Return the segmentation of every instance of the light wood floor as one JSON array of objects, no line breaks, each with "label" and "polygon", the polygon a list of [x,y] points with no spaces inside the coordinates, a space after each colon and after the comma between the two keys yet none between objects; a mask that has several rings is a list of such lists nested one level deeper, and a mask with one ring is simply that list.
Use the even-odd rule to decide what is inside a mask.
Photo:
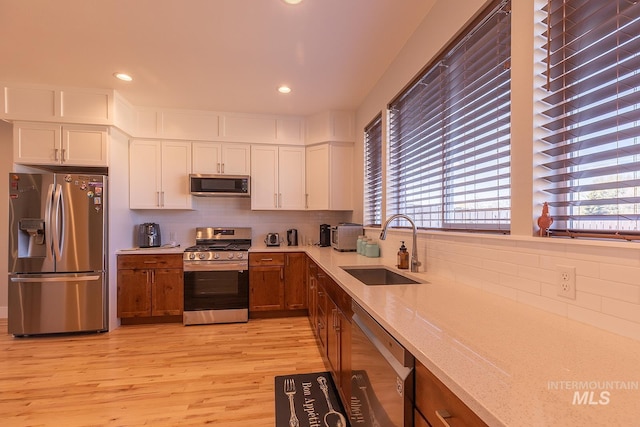
[{"label": "light wood floor", "polygon": [[256,319],[244,324],[222,324],[184,327],[180,324],[126,326],[104,334],[52,337],[14,338],[7,333],[6,320],[0,320],[0,422],[1,426],[160,426],[274,426],[274,376],[298,372],[314,372],[326,370],[306,317],[280,319]]}]

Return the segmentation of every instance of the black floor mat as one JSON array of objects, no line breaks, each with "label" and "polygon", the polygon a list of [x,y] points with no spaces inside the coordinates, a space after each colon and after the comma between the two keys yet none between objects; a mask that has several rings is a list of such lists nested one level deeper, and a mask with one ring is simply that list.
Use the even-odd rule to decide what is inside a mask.
[{"label": "black floor mat", "polygon": [[[350,427],[349,419],[341,402],[336,388],[329,372],[316,372],[318,373],[297,374],[275,377],[275,401],[276,427],[291,427],[297,425],[301,427],[322,427],[326,426],[337,427]],[[293,421],[293,417],[297,418],[298,424]]]}]

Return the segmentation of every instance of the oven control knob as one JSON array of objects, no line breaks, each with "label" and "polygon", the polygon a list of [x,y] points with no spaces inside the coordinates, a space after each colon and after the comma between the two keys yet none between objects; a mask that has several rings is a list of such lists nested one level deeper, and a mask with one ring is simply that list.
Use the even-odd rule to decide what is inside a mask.
[{"label": "oven control knob", "polygon": [[240,252],[237,254],[237,258],[239,259],[242,259],[244,255],[242,252]]},{"label": "oven control knob", "polygon": [[220,257],[219,253],[215,253],[213,257],[215,258],[213,259],[219,259]]},{"label": "oven control knob", "polygon": [[206,255],[205,253],[199,253],[198,256],[201,260],[205,259]]},{"label": "oven control knob", "polygon": [[228,259],[233,259],[233,253],[229,253],[228,255]]},{"label": "oven control knob", "polygon": [[189,255],[189,259],[191,260],[195,259],[196,256],[195,253],[190,253]]}]

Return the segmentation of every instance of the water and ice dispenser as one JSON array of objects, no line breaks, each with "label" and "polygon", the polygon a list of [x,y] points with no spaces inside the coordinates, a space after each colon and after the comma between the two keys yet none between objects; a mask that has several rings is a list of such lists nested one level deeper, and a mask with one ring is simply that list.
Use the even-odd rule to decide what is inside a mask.
[{"label": "water and ice dispenser", "polygon": [[46,257],[45,219],[21,219],[19,222],[18,245],[18,258],[31,258]]}]

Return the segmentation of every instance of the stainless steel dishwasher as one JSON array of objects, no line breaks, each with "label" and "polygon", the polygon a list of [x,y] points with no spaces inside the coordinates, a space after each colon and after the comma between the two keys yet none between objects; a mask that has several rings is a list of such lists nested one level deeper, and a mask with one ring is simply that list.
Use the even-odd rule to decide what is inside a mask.
[{"label": "stainless steel dishwasher", "polygon": [[353,302],[351,353],[352,362],[350,419],[352,426],[393,427],[408,427],[413,425],[413,408],[414,368],[415,362],[413,356],[362,308],[357,303]]}]

